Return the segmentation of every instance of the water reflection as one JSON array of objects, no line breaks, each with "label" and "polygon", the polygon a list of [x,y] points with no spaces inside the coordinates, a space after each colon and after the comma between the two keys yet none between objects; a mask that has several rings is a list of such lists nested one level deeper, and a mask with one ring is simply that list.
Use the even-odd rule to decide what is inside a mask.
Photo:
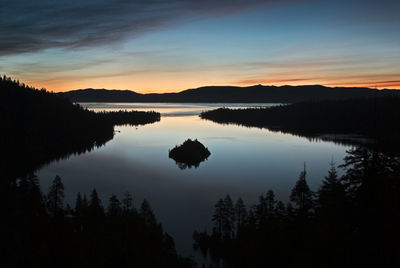
[{"label": "water reflection", "polygon": [[155,103],[82,103],[81,105],[91,110],[96,111],[111,111],[126,110],[149,111],[155,111],[160,113],[164,117],[173,117],[184,116],[199,115],[203,111],[211,110],[222,107],[230,108],[234,109],[239,108],[262,107],[269,107],[273,106],[280,105],[279,103],[228,103],[230,104],[222,103]]},{"label": "water reflection", "polygon": [[[120,196],[127,191],[132,192],[136,203],[146,198],[150,203],[166,231],[174,237],[179,252],[184,255],[194,255],[191,236],[194,230],[210,230],[211,224],[210,220],[215,202],[221,197],[229,193],[235,201],[239,196],[251,203],[257,202],[257,196],[271,188],[275,191],[277,199],[286,200],[306,161],[308,170],[308,181],[313,191],[318,188],[322,179],[326,174],[332,157],[339,166],[349,146],[335,144],[331,142],[313,142],[305,138],[258,128],[250,128],[234,125],[223,125],[200,119],[197,115],[162,117],[159,123],[137,127],[119,126],[115,137],[104,146],[82,155],[75,155],[65,160],[54,162],[38,171],[38,175],[41,180],[42,189],[47,189],[55,175],[61,176],[65,185],[67,203],[74,203],[77,192],[88,193],[95,187],[102,199],[107,201],[112,193]],[[212,151],[212,155],[197,168],[180,170],[166,155],[171,145],[180,144],[189,137],[195,137]],[[197,114],[206,108],[198,104]],[[194,107],[177,104],[184,109],[191,109]],[[161,111],[151,106],[150,110]]]}]

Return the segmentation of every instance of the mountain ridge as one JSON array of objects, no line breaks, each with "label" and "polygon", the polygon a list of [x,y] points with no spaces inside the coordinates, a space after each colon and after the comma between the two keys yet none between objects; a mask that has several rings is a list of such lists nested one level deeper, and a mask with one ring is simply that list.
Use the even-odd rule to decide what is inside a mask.
[{"label": "mountain ridge", "polygon": [[362,87],[328,87],[320,85],[286,86],[271,86],[255,85],[246,87],[230,86],[207,86],[170,93],[148,93],[144,94],[129,90],[105,89],[95,89],[91,88],[74,90],[57,93],[75,102],[199,102],[212,102],[216,103],[221,102],[266,102],[289,102],[350,99],[368,97],[393,95],[400,96],[400,90],[384,89],[380,90]]}]

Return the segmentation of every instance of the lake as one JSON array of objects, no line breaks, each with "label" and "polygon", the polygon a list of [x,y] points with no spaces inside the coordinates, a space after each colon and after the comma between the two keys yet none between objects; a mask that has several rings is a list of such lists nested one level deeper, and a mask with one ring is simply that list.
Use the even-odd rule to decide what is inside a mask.
[{"label": "lake", "polygon": [[[133,194],[135,207],[139,207],[144,197],[150,202],[158,220],[162,223],[164,230],[174,237],[178,251],[183,256],[194,255],[191,237],[194,230],[212,230],[211,218],[216,201],[229,193],[234,201],[239,197],[243,198],[248,206],[257,202],[259,195],[270,189],[274,190],[277,198],[286,202],[290,192],[305,164],[307,169],[307,180],[312,190],[317,190],[328,170],[332,159],[339,165],[350,147],[323,141],[312,141],[306,138],[263,129],[232,125],[224,125],[201,119],[198,115],[201,111],[222,107],[237,108],[260,106],[270,106],[275,104],[176,104],[134,103],[85,103],[84,106],[95,111],[108,110],[125,110],[157,111],[162,114],[161,121],[143,126],[117,126],[115,137],[103,146],[81,155],[73,155],[66,159],[54,162],[42,168],[37,172],[43,191],[47,192],[49,186],[56,175],[60,175],[64,183],[66,202],[74,205],[77,192],[89,194],[95,187],[103,201],[103,205],[107,206],[110,195],[115,194],[122,198],[123,193],[128,191]],[[180,169],[173,159],[168,158],[168,150],[183,143],[188,138],[197,139],[211,151],[210,157],[196,168]]]}]

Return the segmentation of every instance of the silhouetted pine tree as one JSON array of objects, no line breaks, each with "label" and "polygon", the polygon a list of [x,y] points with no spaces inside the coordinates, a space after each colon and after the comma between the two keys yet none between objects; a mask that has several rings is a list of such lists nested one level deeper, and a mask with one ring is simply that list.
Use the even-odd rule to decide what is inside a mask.
[{"label": "silhouetted pine tree", "polygon": [[84,212],[83,204],[83,200],[81,195],[79,191],[77,194],[77,195],[75,203],[75,210],[74,208],[75,213],[75,217],[80,218],[83,216]]},{"label": "silhouetted pine tree", "polygon": [[133,206],[133,199],[131,193],[127,192],[125,192],[124,195],[122,202],[122,208],[124,215],[128,215],[129,214],[133,211],[134,207]]},{"label": "silhouetted pine tree", "polygon": [[60,177],[57,175],[53,181],[52,185],[50,186],[49,191],[47,195],[47,207],[50,215],[54,217],[58,217],[63,216],[64,210],[64,186],[62,182]]},{"label": "silhouetted pine tree", "polygon": [[273,191],[272,190],[268,190],[266,194],[265,198],[267,213],[269,216],[273,216],[275,211],[275,206],[277,202],[275,199],[275,195]]},{"label": "silhouetted pine tree", "polygon": [[233,203],[231,198],[230,195],[226,195],[223,202],[224,202],[223,220],[222,223],[223,237],[226,239],[230,239],[234,237],[235,219],[235,213]]},{"label": "silhouetted pine tree", "polygon": [[84,194],[82,200],[82,211],[83,215],[87,215],[89,207],[89,202],[87,197],[86,194]]},{"label": "silhouetted pine tree", "polygon": [[255,215],[257,222],[257,224],[261,225],[265,223],[267,220],[268,211],[267,208],[267,203],[265,198],[263,194],[259,196],[259,201],[255,208]]},{"label": "silhouetted pine tree", "polygon": [[236,220],[237,226],[236,224],[237,231],[246,223],[247,217],[247,210],[245,205],[243,199],[239,197],[236,202],[235,207],[235,214]]},{"label": "silhouetted pine tree", "polygon": [[105,216],[104,215],[104,209],[98,196],[96,189],[93,189],[90,200],[88,208],[89,217],[90,217],[93,219],[97,218]]},{"label": "silhouetted pine tree", "polygon": [[150,225],[156,225],[156,221],[154,213],[149,203],[146,199],[144,199],[141,205],[139,214],[144,220],[145,224]]},{"label": "silhouetted pine tree", "polygon": [[278,201],[275,208],[275,214],[278,218],[278,219],[282,221],[285,220],[286,212],[286,208],[283,202],[282,201]]},{"label": "silhouetted pine tree", "polygon": [[225,210],[225,206],[224,201],[221,197],[215,205],[214,213],[212,217],[212,221],[214,222],[215,229],[214,227],[215,233],[216,233],[220,236],[222,235],[224,219]]},{"label": "silhouetted pine tree", "polygon": [[107,211],[107,215],[111,217],[116,217],[121,215],[122,210],[121,206],[121,202],[118,200],[117,196],[113,194],[110,198],[109,201],[109,203]]},{"label": "silhouetted pine tree", "polygon": [[[370,150],[363,148],[357,148],[349,151],[342,166],[346,169],[346,173],[342,179],[351,198],[351,211],[354,231],[353,236],[354,250],[352,254],[357,263],[353,264],[359,266],[372,265],[382,265],[387,267],[391,264],[396,263],[400,265],[400,262],[397,257],[400,251],[400,247],[392,247],[396,239],[400,239],[400,232],[398,227],[400,223],[400,161],[399,157],[388,156],[374,150]],[[371,244],[378,244],[382,246],[376,249],[367,246]]]},{"label": "silhouetted pine tree", "polygon": [[336,215],[344,208],[347,198],[345,188],[338,177],[334,162],[329,163],[331,166],[327,176],[326,176],[322,182],[322,186],[319,188],[317,200],[319,213],[329,214]]},{"label": "silhouetted pine tree", "polygon": [[306,181],[306,170],[304,166],[304,170],[300,173],[299,179],[296,183],[295,187],[293,188],[290,196],[290,200],[296,204],[297,208],[297,214],[305,216],[308,215],[313,207],[313,193],[310,189]]}]

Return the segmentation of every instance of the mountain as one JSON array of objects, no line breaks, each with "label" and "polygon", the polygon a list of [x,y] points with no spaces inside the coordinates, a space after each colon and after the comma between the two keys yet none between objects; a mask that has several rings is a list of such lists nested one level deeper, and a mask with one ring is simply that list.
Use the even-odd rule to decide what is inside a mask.
[{"label": "mountain", "polygon": [[332,88],[319,85],[291,86],[270,86],[256,85],[247,87],[223,86],[209,86],[186,90],[176,93],[160,93],[143,94],[128,90],[87,89],[82,89],[59,93],[74,102],[210,102],[214,103],[223,102],[235,102],[239,103],[254,102],[264,103],[273,102],[280,102],[284,103],[306,101],[331,100],[338,100],[377,96],[384,96],[393,95],[400,96],[400,91],[394,90],[380,90],[368,88],[344,87],[338,87]]}]

